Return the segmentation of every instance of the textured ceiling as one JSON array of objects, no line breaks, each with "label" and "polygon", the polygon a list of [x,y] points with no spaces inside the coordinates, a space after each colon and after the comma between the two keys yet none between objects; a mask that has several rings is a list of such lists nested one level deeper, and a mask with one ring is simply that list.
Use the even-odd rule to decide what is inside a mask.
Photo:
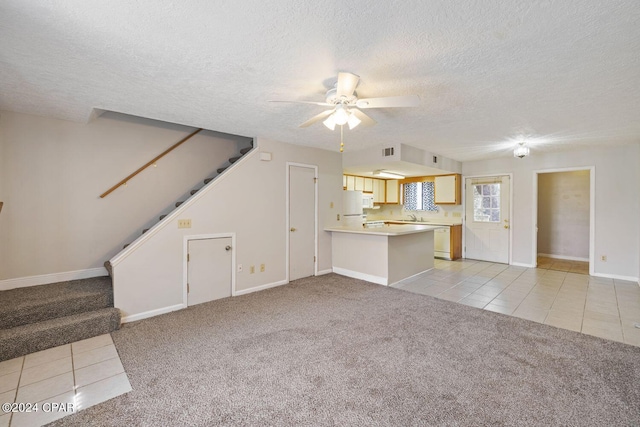
[{"label": "textured ceiling", "polygon": [[160,0],[106,1],[0,0],[0,109],[85,122],[90,118],[93,107],[247,136],[258,136],[291,143],[338,150],[340,132],[331,132],[319,123],[303,130],[298,125],[324,109],[315,105],[268,103],[268,99],[323,100],[325,91],[334,84],[338,70],[360,74],[359,98],[417,94],[422,100],[417,108],[366,110],[379,124],[345,131],[345,149],[355,150],[390,142],[407,144],[462,161],[510,155],[515,140],[525,135],[531,138],[532,154],[542,150],[564,150],[579,146],[640,142],[640,0],[384,1],[198,1],[180,2]]}]

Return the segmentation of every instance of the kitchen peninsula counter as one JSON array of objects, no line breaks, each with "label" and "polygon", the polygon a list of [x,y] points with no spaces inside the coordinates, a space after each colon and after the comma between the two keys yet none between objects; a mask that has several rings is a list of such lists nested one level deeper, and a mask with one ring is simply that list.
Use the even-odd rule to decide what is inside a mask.
[{"label": "kitchen peninsula counter", "polygon": [[388,224],[381,227],[372,228],[354,227],[329,227],[324,230],[332,233],[332,266],[335,273],[368,281],[386,286],[394,284],[409,277],[428,271],[434,267],[434,230],[443,227],[431,225],[396,224]]}]

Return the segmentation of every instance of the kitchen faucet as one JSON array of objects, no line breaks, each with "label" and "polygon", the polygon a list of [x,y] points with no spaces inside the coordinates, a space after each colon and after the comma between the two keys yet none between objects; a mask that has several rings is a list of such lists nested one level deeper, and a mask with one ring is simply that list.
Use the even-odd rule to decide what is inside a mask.
[{"label": "kitchen faucet", "polygon": [[416,222],[417,222],[417,218],[414,214],[410,214],[412,215],[409,215],[411,219],[411,221]]}]

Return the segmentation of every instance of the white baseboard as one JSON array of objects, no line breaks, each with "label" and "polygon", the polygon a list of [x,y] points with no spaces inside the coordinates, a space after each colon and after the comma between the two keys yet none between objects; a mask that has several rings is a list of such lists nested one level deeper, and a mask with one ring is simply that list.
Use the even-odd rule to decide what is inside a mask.
[{"label": "white baseboard", "polygon": [[144,319],[175,311],[186,308],[186,305],[182,304],[178,304],[172,306],[160,308],[161,309],[156,309],[141,313],[126,316],[121,319],[121,323],[127,323]]},{"label": "white baseboard", "polygon": [[521,263],[513,262],[509,265],[519,267],[531,268],[535,268],[536,266],[532,264]]},{"label": "white baseboard", "polygon": [[317,272],[316,276],[318,276],[332,273],[333,271],[333,269],[329,268],[331,269],[322,270]]},{"label": "white baseboard", "polygon": [[108,274],[107,270],[103,267],[89,269],[72,271],[25,277],[1,280],[0,283],[0,290],[7,290],[17,288],[41,285],[74,280],[96,277],[107,276]]},{"label": "white baseboard", "polygon": [[568,256],[551,254],[547,254],[539,253],[538,256],[541,257],[545,257],[555,259],[574,261],[576,261],[589,262],[589,258],[577,257]]},{"label": "white baseboard", "polygon": [[263,290],[282,285],[289,283],[287,280],[284,280],[280,281],[274,282],[259,286],[247,289],[241,290],[236,290],[233,294],[233,296],[238,296],[247,294]]},{"label": "white baseboard", "polygon": [[341,275],[349,277],[363,280],[382,285],[388,286],[388,279],[383,277],[366,274],[350,270],[337,267],[333,267],[333,272]]},{"label": "white baseboard", "polygon": [[428,269],[408,277],[396,282],[390,284],[387,286],[398,286],[408,282],[411,282],[418,279],[421,276],[427,273],[435,268],[436,267],[433,267]]},{"label": "white baseboard", "polygon": [[630,276],[625,276],[610,274],[601,273],[597,273],[593,272],[592,276],[606,278],[636,282],[640,284],[640,280],[638,277]]}]

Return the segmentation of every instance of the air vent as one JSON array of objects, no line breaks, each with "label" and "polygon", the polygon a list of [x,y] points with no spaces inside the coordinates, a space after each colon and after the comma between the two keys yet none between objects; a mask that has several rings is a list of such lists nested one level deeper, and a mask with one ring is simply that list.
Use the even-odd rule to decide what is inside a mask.
[{"label": "air vent", "polygon": [[433,156],[433,164],[437,164],[438,162],[438,158],[437,156]]},{"label": "air vent", "polygon": [[394,147],[390,147],[388,148],[384,148],[382,152],[383,157],[387,157],[395,155],[394,154]]}]

